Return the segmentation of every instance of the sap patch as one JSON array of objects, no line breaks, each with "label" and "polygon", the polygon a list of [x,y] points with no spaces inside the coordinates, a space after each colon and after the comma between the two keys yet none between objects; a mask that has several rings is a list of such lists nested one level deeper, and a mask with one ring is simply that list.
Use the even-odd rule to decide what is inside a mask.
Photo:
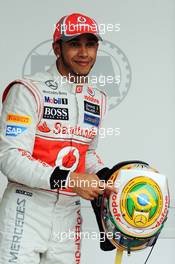
[{"label": "sap patch", "polygon": [[6,136],[10,136],[15,137],[21,134],[26,130],[28,129],[25,127],[18,126],[12,125],[7,125],[6,130]]},{"label": "sap patch", "polygon": [[98,127],[100,122],[100,118],[98,117],[93,116],[85,113],[84,116],[84,123],[85,123]]}]

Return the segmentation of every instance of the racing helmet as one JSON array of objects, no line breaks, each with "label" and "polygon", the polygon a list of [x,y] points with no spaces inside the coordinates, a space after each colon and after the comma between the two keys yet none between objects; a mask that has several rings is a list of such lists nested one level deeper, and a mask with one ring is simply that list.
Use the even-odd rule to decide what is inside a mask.
[{"label": "racing helmet", "polygon": [[108,196],[104,192],[102,199],[101,212],[102,224],[107,236],[112,234],[112,240],[110,236],[111,243],[116,247],[122,250],[133,251],[140,250],[154,245],[160,233],[168,214],[169,202],[169,194],[167,180],[165,176],[161,174],[155,169],[151,167],[147,163],[140,161],[129,161],[120,163],[113,167],[111,175],[108,181],[112,181],[118,190],[118,193],[113,193]]}]

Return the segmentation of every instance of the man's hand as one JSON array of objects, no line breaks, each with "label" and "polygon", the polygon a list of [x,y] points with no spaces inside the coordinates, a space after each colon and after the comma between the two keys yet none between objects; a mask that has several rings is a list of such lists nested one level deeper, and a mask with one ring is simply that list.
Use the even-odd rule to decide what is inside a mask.
[{"label": "man's hand", "polygon": [[75,192],[81,197],[88,200],[93,200],[98,197],[98,196],[103,194],[104,190],[105,191],[109,194],[112,192],[117,192],[117,191],[113,185],[113,184],[100,180],[96,174],[92,174],[76,173],[72,172],[70,175],[70,177],[68,183],[68,187],[72,188],[74,192]]}]

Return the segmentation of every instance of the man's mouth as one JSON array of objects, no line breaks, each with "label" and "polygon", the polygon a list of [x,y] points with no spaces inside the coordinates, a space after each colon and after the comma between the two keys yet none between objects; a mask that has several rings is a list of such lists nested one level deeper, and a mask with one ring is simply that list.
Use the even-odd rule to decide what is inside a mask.
[{"label": "man's mouth", "polygon": [[89,65],[89,61],[82,61],[78,60],[80,61],[76,61],[74,62],[81,66],[88,66]]}]

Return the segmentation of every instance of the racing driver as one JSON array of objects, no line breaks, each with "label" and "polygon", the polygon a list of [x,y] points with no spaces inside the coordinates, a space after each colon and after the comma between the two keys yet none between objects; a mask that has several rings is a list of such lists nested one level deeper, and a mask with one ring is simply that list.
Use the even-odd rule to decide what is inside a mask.
[{"label": "racing driver", "polygon": [[[113,185],[104,184],[102,189],[97,173],[105,167],[95,152],[98,130],[106,113],[106,95],[98,88],[89,83],[88,74],[95,63],[98,47],[98,41],[101,40],[96,22],[92,19],[82,14],[74,13],[61,18],[56,26],[53,38],[53,49],[57,58],[55,63],[48,71],[29,76],[24,79],[11,82],[3,93],[3,104],[1,120],[0,163],[0,169],[7,178],[9,182],[0,205],[0,263],[41,264],[69,264],[80,263],[80,232],[81,228],[80,197],[91,201],[105,190],[109,192],[116,191]],[[75,238],[70,240],[69,233],[74,232]]]}]

